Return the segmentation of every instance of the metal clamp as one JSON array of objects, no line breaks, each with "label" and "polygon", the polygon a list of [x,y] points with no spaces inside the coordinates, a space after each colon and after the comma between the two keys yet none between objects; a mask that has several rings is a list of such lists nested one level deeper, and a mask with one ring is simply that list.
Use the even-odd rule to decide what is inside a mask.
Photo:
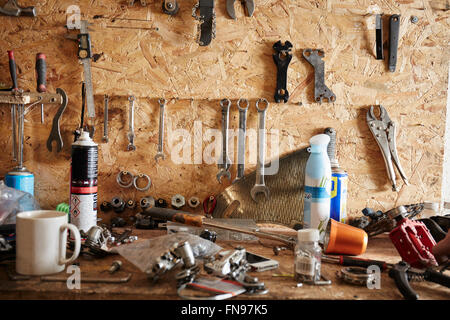
[{"label": "metal clamp", "polygon": [[[134,177],[133,182],[132,182],[134,187],[139,191],[146,191],[150,188],[151,184],[151,180],[149,176],[145,174],[138,174],[138,175]],[[137,182],[138,178],[139,180],[140,178],[144,178],[147,179],[147,184],[146,186],[142,188],[138,187]]]},{"label": "metal clamp", "polygon": [[[118,175],[116,179],[116,180],[120,187],[124,188],[128,188],[132,186],[135,178],[133,174],[127,171],[120,171]],[[129,182],[124,181],[123,178],[125,176],[130,176]]]}]

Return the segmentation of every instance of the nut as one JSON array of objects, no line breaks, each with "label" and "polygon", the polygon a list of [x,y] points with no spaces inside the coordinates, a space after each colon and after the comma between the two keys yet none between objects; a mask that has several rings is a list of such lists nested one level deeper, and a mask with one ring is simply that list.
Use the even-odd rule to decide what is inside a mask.
[{"label": "nut", "polygon": [[151,208],[155,206],[155,200],[153,197],[149,196],[148,196],[140,199],[139,204],[140,208],[144,211],[147,209]]},{"label": "nut", "polygon": [[129,209],[134,209],[136,206],[136,204],[134,200],[131,199],[127,201],[126,206]]},{"label": "nut", "polygon": [[126,203],[125,202],[122,198],[118,197],[114,197],[112,200],[111,204],[113,208],[113,209],[116,213],[120,213],[124,211]]},{"label": "nut", "polygon": [[182,195],[178,194],[177,194],[173,196],[172,199],[171,203],[173,208],[178,209],[182,208],[185,204],[185,199]]},{"label": "nut", "polygon": [[200,202],[199,198],[195,197],[191,197],[188,201],[188,205],[192,208],[195,208],[199,206]]}]

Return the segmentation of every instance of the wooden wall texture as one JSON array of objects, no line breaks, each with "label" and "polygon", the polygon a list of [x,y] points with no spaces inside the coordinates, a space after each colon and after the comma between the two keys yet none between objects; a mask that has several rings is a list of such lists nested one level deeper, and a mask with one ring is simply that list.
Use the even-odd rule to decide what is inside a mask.
[{"label": "wooden wall texture", "polygon": [[[267,117],[267,128],[280,130],[280,155],[308,146],[308,139],[330,125],[338,131],[338,155],[341,166],[349,172],[349,215],[358,215],[365,206],[385,210],[396,205],[414,203],[425,200],[440,200],[449,52],[449,1],[389,0],[378,1],[358,0],[339,1],[257,0],[254,18],[245,17],[240,6],[236,7],[238,18],[235,22],[227,16],[224,1],[216,1],[217,37],[209,47],[199,47],[195,42],[196,22],[190,15],[195,0],[179,1],[181,8],[177,16],[170,17],[162,13],[160,0],[148,1],[148,7],[142,7],[138,1],[131,8],[125,1],[49,0],[37,2],[22,0],[20,5],[37,5],[38,18],[0,17],[0,45],[2,51],[0,82],[10,85],[6,50],[14,49],[19,71],[19,87],[35,91],[34,59],[37,52],[46,52],[48,67],[48,87],[52,93],[58,86],[68,92],[69,104],[60,124],[65,146],[59,154],[47,152],[46,143],[57,106],[45,106],[45,124],[40,123],[39,107],[28,115],[25,130],[25,166],[36,175],[35,193],[43,208],[54,208],[56,204],[68,200],[70,154],[73,130],[79,125],[81,105],[80,95],[83,72],[76,56],[76,44],[65,38],[66,9],[70,5],[80,5],[83,18],[93,23],[91,35],[94,53],[99,55],[92,67],[97,116],[95,140],[99,145],[99,201],[109,200],[115,195],[138,199],[147,194],[169,200],[175,193],[203,198],[212,193],[219,193],[230,183],[218,184],[216,179],[217,165],[209,163],[175,165],[170,157],[156,164],[154,158],[157,149],[159,110],[157,99],[163,97],[169,101],[166,110],[166,136],[165,148],[167,156],[176,148],[167,141],[171,131],[182,128],[194,135],[194,121],[201,121],[203,130],[220,127],[221,115],[218,101],[223,98],[234,100],[230,118],[232,128],[238,127],[238,113],[234,102],[242,97],[252,100],[247,128],[257,127],[255,101],[261,96],[272,102]],[[401,162],[411,183],[409,187],[398,181],[402,188],[398,193],[392,192],[381,153],[365,122],[366,111],[371,104],[382,104],[398,125],[397,141]],[[375,37],[374,13],[401,14],[398,66],[395,73],[388,73],[387,62],[376,60],[374,54]],[[294,44],[293,57],[288,74],[289,104],[275,104],[273,100],[276,78],[276,68],[272,59],[272,45],[279,40],[289,40]],[[305,48],[322,48],[325,52],[325,82],[337,96],[336,102],[319,104],[313,102],[314,80],[313,70],[300,53]],[[10,112],[7,106],[0,108],[3,121],[0,131],[0,175],[4,176],[14,165],[11,155]],[[149,191],[144,193],[118,188],[115,179],[120,170],[149,174],[153,182]],[[136,95],[136,152],[127,152],[127,96]],[[103,94],[110,94],[110,143],[101,143],[103,123]],[[417,25],[410,22],[412,14],[419,18]],[[121,20],[113,18],[143,19],[147,21]],[[253,171],[255,166],[248,164],[245,172]],[[108,28],[111,26],[127,26],[131,29]],[[99,213],[99,217],[108,218],[113,215]],[[211,142],[203,141],[203,148]]]}]

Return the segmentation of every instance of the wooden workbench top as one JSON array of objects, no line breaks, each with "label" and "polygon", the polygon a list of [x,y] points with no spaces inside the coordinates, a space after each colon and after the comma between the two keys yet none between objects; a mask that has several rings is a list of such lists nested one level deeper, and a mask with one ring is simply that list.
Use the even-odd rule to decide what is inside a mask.
[{"label": "wooden workbench top", "polygon": [[[77,259],[81,270],[81,276],[88,276],[108,277],[110,273],[106,272],[113,260],[120,259],[123,263],[122,268],[111,277],[121,277],[131,272],[132,276],[129,282],[118,284],[105,284],[81,283],[81,289],[68,290],[66,283],[60,282],[42,282],[39,277],[32,277],[28,280],[12,281],[7,274],[8,268],[14,269],[14,264],[6,264],[0,265],[0,299],[179,299],[176,292],[176,282],[174,278],[176,271],[168,273],[165,277],[155,284],[151,284],[144,273],[124,258],[116,255],[98,259],[92,259],[82,256]],[[322,273],[328,278],[332,280],[332,286],[313,286],[307,285],[297,288],[296,283],[292,278],[275,276],[274,275],[293,273],[293,253],[289,251],[283,251],[276,257],[273,252],[269,242],[264,242],[264,246],[257,242],[246,242],[241,244],[248,250],[279,261],[280,265],[278,269],[259,273],[250,273],[264,282],[269,291],[266,295],[241,295],[233,299],[270,299],[279,300],[292,299],[371,300],[393,300],[402,298],[393,281],[386,272],[382,272],[381,288],[370,290],[366,287],[351,285],[343,282],[336,277],[336,273],[342,266],[326,263],[322,263]],[[382,260],[391,263],[397,263],[400,259],[395,249],[386,235],[381,235],[370,239],[367,252],[361,257]],[[426,282],[416,282],[411,285],[422,299],[437,299],[441,300],[450,298],[450,289],[434,284]],[[136,230],[132,233],[143,239],[166,234],[165,231]],[[238,244],[234,242],[222,242],[217,243],[225,249],[232,249]],[[61,275],[68,276],[64,271]]]}]

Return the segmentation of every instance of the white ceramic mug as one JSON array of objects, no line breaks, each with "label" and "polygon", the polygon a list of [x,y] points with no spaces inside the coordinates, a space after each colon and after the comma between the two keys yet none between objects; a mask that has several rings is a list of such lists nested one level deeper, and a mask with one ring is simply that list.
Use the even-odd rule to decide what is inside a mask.
[{"label": "white ceramic mug", "polygon": [[[79,255],[81,243],[79,229],[74,225],[68,223],[68,214],[56,211],[36,210],[23,212],[18,214],[16,220],[16,272],[25,275],[44,275],[57,273],[64,270],[66,265],[74,261]],[[75,248],[71,258],[66,259],[67,229],[69,229],[75,240]]]}]

